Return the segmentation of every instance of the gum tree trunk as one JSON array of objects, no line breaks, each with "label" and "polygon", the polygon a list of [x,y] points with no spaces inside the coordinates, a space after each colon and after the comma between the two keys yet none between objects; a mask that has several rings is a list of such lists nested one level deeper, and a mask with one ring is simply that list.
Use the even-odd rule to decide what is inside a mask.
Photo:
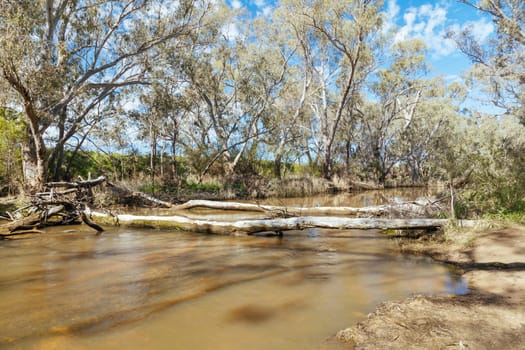
[{"label": "gum tree trunk", "polygon": [[25,191],[31,194],[42,191],[47,177],[47,163],[45,146],[41,135],[35,134],[28,130],[28,135],[23,145],[23,170],[25,185]]}]

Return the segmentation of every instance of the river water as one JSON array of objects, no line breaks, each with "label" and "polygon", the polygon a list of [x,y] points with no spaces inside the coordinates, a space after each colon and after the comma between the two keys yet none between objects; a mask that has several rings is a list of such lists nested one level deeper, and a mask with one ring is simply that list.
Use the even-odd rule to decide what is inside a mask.
[{"label": "river water", "polygon": [[[286,232],[284,237],[245,237],[219,236],[145,229],[113,228],[98,236],[83,225],[48,229],[45,234],[27,239],[0,242],[0,348],[27,349],[259,349],[318,349],[323,340],[366,316],[381,301],[403,298],[415,293],[461,293],[466,291],[464,283],[450,270],[425,258],[400,256],[393,251],[395,243],[375,231],[314,229]],[[380,202],[381,196],[373,192],[366,195],[269,201],[273,204],[300,205],[368,205]]]}]

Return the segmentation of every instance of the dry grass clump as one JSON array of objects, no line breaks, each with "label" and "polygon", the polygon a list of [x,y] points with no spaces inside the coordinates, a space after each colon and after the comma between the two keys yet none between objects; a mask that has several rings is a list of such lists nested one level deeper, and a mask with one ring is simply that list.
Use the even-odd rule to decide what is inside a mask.
[{"label": "dry grass clump", "polygon": [[278,179],[271,179],[265,188],[260,190],[263,197],[297,197],[310,196],[323,193],[328,193],[334,191],[334,183],[323,178],[311,177],[288,177],[290,178]]}]

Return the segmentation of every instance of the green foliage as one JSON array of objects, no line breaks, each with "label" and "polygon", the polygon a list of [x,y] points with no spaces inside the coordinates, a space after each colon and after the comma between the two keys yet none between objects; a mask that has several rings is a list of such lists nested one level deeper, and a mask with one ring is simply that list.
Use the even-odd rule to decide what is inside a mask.
[{"label": "green foliage", "polygon": [[516,223],[525,224],[525,208],[524,210],[511,212],[497,213],[490,213],[483,216],[484,219],[499,221]]},{"label": "green foliage", "polygon": [[217,192],[223,189],[223,184],[219,183],[211,182],[200,183],[192,181],[185,181],[182,185],[182,189],[191,191],[192,192]]},{"label": "green foliage", "polygon": [[67,171],[66,176],[71,179],[81,175],[84,179],[90,175],[93,177],[104,175],[113,180],[127,180],[144,176],[148,165],[149,160],[148,156],[142,156],[134,154],[126,154],[114,153],[108,154],[92,151],[84,151],[78,152],[66,151],[65,155],[67,164]]},{"label": "green foliage", "polygon": [[525,125],[524,90],[525,72],[524,67],[525,55],[525,7],[522,0],[505,0],[497,1],[475,0],[462,0],[462,2],[490,16],[497,27],[494,38],[484,44],[477,41],[472,27],[468,26],[460,33],[449,32],[449,36],[455,40],[459,47],[473,62],[471,72],[473,80],[473,88],[479,90],[481,86],[489,96],[489,100],[496,106],[505,110],[509,114],[519,118]]},{"label": "green foliage", "polygon": [[460,140],[464,147],[469,148],[470,152],[468,158],[457,157],[451,166],[456,170],[469,167],[473,169],[469,184],[459,195],[456,211],[462,216],[501,215],[508,215],[525,212],[525,153],[525,128],[517,119],[509,117],[498,121],[490,116],[482,118],[470,125],[469,132],[464,138]]},{"label": "green foliage", "polygon": [[[221,193],[222,197],[251,195],[255,181],[273,181],[272,194],[310,194],[330,187],[327,181],[314,178],[337,175],[350,180],[368,180],[389,184],[435,180],[450,183],[472,169],[469,185],[456,193],[456,216],[517,215],[525,210],[525,131],[517,121],[525,115],[523,107],[523,7],[518,0],[492,2],[472,0],[472,4],[493,16],[499,29],[493,42],[482,48],[465,32],[455,38],[476,63],[470,77],[472,85],[427,78],[426,48],[421,39],[390,43],[383,22],[383,1],[331,0],[282,0],[270,15],[255,18],[220,1],[177,2],[124,0],[37,1],[0,1],[0,103],[24,112],[22,117],[6,109],[0,109],[0,191],[13,191],[21,177],[21,145],[26,140],[26,165],[41,165],[38,171],[58,179],[106,175],[110,180],[128,182],[144,192],[178,194]],[[508,113],[503,117],[462,113],[458,110],[469,88],[485,92]],[[502,21],[498,6],[510,17]],[[27,140],[26,130],[34,130]]]},{"label": "green foliage", "polygon": [[22,173],[22,162],[21,145],[24,140],[24,132],[25,128],[20,115],[9,109],[0,107],[0,195],[11,194],[15,194],[21,185]]},{"label": "green foliage", "polygon": [[138,187],[138,190],[145,193],[150,193],[152,194],[159,193],[159,191],[167,192],[168,191],[164,191],[164,187],[160,185],[149,184],[145,184]]}]

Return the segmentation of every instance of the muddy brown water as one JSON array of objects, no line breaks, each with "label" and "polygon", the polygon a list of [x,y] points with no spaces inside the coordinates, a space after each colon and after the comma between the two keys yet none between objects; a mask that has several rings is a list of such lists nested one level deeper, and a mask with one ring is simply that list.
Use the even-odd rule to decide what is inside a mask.
[{"label": "muddy brown water", "polygon": [[[361,319],[381,301],[402,298],[415,293],[462,293],[466,291],[464,283],[445,267],[423,258],[401,256],[393,252],[394,243],[376,231],[342,230],[311,230],[287,232],[284,237],[239,237],[206,235],[184,232],[114,228],[98,236],[82,225],[50,229],[38,237],[0,242],[0,348],[31,349],[317,349],[324,339]],[[361,195],[288,200],[271,200],[271,204],[306,205],[364,205],[375,204],[381,200]]]}]

